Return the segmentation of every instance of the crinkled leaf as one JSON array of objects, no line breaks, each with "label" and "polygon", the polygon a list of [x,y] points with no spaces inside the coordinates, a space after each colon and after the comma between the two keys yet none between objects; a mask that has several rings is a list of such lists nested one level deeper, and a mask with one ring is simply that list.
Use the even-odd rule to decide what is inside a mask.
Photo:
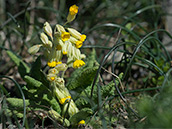
[{"label": "crinkled leaf", "polygon": [[83,88],[84,90],[87,86],[91,85],[92,81],[93,81],[97,71],[98,67],[99,66],[94,66],[96,67],[89,67],[82,70],[80,70],[80,72],[76,75],[78,76],[72,77],[72,79],[68,82],[67,86],[69,90],[71,90],[75,89],[75,91],[82,91]]}]

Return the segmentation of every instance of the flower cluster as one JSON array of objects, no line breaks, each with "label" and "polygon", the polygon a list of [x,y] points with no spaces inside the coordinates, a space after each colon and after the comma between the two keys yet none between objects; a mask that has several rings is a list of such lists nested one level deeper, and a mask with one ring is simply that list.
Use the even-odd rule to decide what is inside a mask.
[{"label": "flower cluster", "polygon": [[[47,64],[50,67],[54,67],[62,63],[62,59],[64,55],[67,56],[67,63],[68,67],[78,68],[86,64],[81,60],[85,58],[85,55],[81,53],[79,49],[83,44],[86,38],[86,35],[80,33],[76,30],[72,28],[67,28],[65,29],[62,25],[58,24],[55,26],[54,33],[53,32],[51,27],[49,23],[47,22],[45,22],[43,28],[44,30],[45,31],[40,34],[40,38],[42,42],[42,44],[32,46],[29,50],[29,53],[34,54],[38,52],[41,46],[42,47],[44,48],[44,54],[48,61]],[[68,16],[67,18],[67,22],[72,22],[75,17],[78,11],[78,7],[75,5],[74,5],[70,7]]]},{"label": "flower cluster", "polygon": [[[28,51],[32,54],[36,54],[42,46],[44,50],[44,56],[45,56],[47,60],[47,64],[50,68],[48,71],[47,78],[50,82],[50,83],[53,87],[53,91],[59,101],[59,103],[63,105],[63,115],[66,111],[68,108],[68,113],[70,117],[78,112],[79,112],[79,110],[76,106],[68,90],[65,86],[65,82],[63,78],[63,74],[64,74],[68,67],[78,68],[83,66],[86,63],[82,60],[86,57],[84,54],[81,54],[80,49],[86,39],[86,35],[82,34],[76,30],[72,28],[66,28],[60,24],[56,24],[55,27],[54,32],[52,29],[49,23],[45,21],[43,28],[44,32],[40,33],[40,38],[42,42],[42,44],[35,45],[31,47]],[[74,20],[78,11],[78,6],[74,5],[69,8],[69,13],[67,17],[67,22],[64,24],[66,24]],[[62,62],[63,56],[67,57],[67,61],[66,63]],[[79,122],[79,126],[81,124],[85,124],[85,120],[83,120]],[[61,74],[58,73],[62,73],[60,78],[59,74],[60,75]]]}]

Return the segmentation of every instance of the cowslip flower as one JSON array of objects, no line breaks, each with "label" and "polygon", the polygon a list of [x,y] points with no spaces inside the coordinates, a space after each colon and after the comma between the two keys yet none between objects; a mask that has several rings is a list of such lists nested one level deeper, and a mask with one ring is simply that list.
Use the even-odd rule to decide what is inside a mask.
[{"label": "cowslip flower", "polygon": [[86,35],[84,34],[79,33],[78,31],[72,28],[67,28],[67,29],[72,36],[81,41],[84,42],[86,38]]},{"label": "cowslip flower", "polygon": [[85,65],[85,62],[82,60],[76,60],[73,64],[73,68],[77,68],[81,67]]},{"label": "cowslip flower", "polygon": [[69,103],[65,103],[64,106],[63,110],[62,115],[64,115],[68,107],[68,113],[70,117],[79,112],[79,110],[76,106],[73,100],[71,99]]},{"label": "cowslip flower", "polygon": [[60,102],[62,104],[64,104],[67,99],[69,101],[70,98],[71,100],[71,96],[67,96],[67,97],[60,99],[59,103]]},{"label": "cowslip flower", "polygon": [[46,64],[50,67],[55,67],[56,65],[56,61],[51,61],[53,62],[49,62]]},{"label": "cowslip flower", "polygon": [[61,37],[62,41],[64,41],[64,42],[68,40],[70,37],[70,33],[68,32],[62,32]]},{"label": "cowslip flower", "polygon": [[67,18],[67,22],[64,24],[66,24],[73,21],[75,19],[76,15],[78,12],[78,6],[74,5],[73,5],[69,8],[69,12]]},{"label": "cowslip flower", "polygon": [[78,6],[74,5],[72,5],[69,9],[69,13],[72,15],[74,15],[78,13]]},{"label": "cowslip flower", "polygon": [[77,41],[76,44],[76,48],[80,48],[83,44],[83,42],[81,41]]},{"label": "cowslip flower", "polygon": [[82,120],[78,122],[78,125],[82,125],[86,123],[84,122],[86,121]]},{"label": "cowslip flower", "polygon": [[71,36],[69,40],[71,43],[75,44],[75,45],[76,48],[80,48],[83,44],[83,42],[79,40],[78,40],[75,38]]}]

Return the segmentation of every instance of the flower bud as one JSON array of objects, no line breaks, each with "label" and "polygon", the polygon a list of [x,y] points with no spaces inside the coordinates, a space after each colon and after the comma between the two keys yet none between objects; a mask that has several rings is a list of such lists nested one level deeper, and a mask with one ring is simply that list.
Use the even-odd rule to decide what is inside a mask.
[{"label": "flower bud", "polygon": [[[72,98],[70,102],[65,104],[63,109],[62,116],[64,115],[68,107],[68,112],[68,113],[70,117],[79,112],[79,111],[75,104],[73,100],[72,101]],[[69,105],[69,109],[68,106],[68,104]]]},{"label": "flower bud", "polygon": [[49,80],[51,82],[56,80],[57,76],[54,74],[51,73],[47,75],[47,80]]},{"label": "flower bud", "polygon": [[81,53],[79,49],[75,48],[74,54],[76,59],[80,59],[80,57]]},{"label": "flower bud", "polygon": [[55,57],[56,63],[57,66],[59,63],[63,63],[61,61],[63,55],[61,51],[62,50],[57,50],[56,53]]},{"label": "flower bud", "polygon": [[55,74],[55,75],[59,73],[59,71],[55,68],[51,68],[53,69],[49,69],[48,73],[51,74],[49,73],[54,74]]},{"label": "flower bud", "polygon": [[59,33],[58,32],[61,34],[64,32],[66,32],[63,26],[62,26],[58,24],[57,24],[55,28],[55,33]]},{"label": "flower bud", "polygon": [[64,63],[60,64],[58,64],[55,68],[59,71],[66,71],[67,67],[68,66]]},{"label": "flower bud", "polygon": [[42,45],[35,45],[33,46],[28,49],[28,52],[31,54],[36,54],[39,50]]},{"label": "flower bud", "polygon": [[48,42],[46,45],[48,48],[52,48],[52,43],[53,42],[49,41]]},{"label": "flower bud", "polygon": [[42,41],[44,45],[48,44],[48,40],[49,42],[48,38],[45,33],[41,33],[40,35],[41,41]]},{"label": "flower bud", "polygon": [[52,29],[49,23],[47,22],[45,22],[44,24],[44,28],[43,26],[45,32],[46,32],[47,35],[51,37],[51,39],[53,39],[52,34]]},{"label": "flower bud", "polygon": [[65,119],[62,117],[61,117],[59,113],[52,109],[48,111],[48,116],[49,114],[52,119],[57,121],[61,123],[61,124],[65,124],[63,125],[68,127],[69,125],[70,127],[70,122],[66,119]]},{"label": "flower bud", "polygon": [[62,47],[62,51],[63,55],[67,55],[67,42],[65,42]]},{"label": "flower bud", "polygon": [[55,82],[56,82],[56,86],[57,85],[60,87],[64,87],[64,79],[59,77],[58,77]]},{"label": "flower bud", "polygon": [[86,55],[84,54],[82,54],[80,55],[81,59],[85,59],[86,57]]}]

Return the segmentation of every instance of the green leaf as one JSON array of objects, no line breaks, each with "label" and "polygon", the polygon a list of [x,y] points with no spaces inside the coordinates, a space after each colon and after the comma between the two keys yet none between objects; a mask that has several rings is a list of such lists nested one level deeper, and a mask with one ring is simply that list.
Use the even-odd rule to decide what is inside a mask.
[{"label": "green leaf", "polygon": [[86,120],[87,117],[93,114],[93,111],[92,110],[88,108],[85,108],[79,111],[79,112],[75,114],[71,117],[70,117],[69,121],[70,121],[72,125],[76,125],[82,120]]},{"label": "green leaf", "polygon": [[41,57],[40,55],[32,65],[30,72],[30,76],[37,80],[41,81],[41,82],[45,84],[43,85],[49,85],[49,83],[46,78],[46,75],[42,72],[41,67]]},{"label": "green leaf", "polygon": [[[91,94],[91,92],[92,86],[88,86],[85,90],[82,91],[78,98],[75,102],[78,107],[83,107],[87,105],[87,103],[88,105],[90,101],[89,97]],[[111,82],[106,85],[105,85],[101,87],[101,91],[102,97],[110,96],[115,95],[115,92],[113,91],[116,91],[114,82],[112,80]],[[97,87],[95,87],[93,93],[92,101],[93,99],[93,101],[97,100]],[[116,77],[115,81],[117,86],[119,85],[119,81]],[[122,79],[123,75],[123,73],[120,73],[119,76],[120,79]]]},{"label": "green leaf", "polygon": [[75,91],[82,91],[83,88],[84,90],[87,86],[91,85],[92,82],[96,74],[98,67],[99,66],[94,66],[96,67],[89,67],[82,70],[80,70],[80,71],[77,75],[77,76],[72,77],[72,79],[68,82],[67,86],[69,90],[71,90],[75,89]]},{"label": "green leaf", "polygon": [[16,54],[9,50],[6,50],[6,51],[8,55],[17,66],[18,66],[18,70],[22,78],[23,76],[24,78],[24,75],[28,74],[30,70],[30,69],[27,65],[27,64],[22,61]]},{"label": "green leaf", "polygon": [[66,86],[67,86],[69,90],[75,89],[75,91],[80,90],[78,89],[76,90],[77,86],[78,88],[82,88],[84,89],[89,85],[91,84],[93,80],[95,75],[98,68],[97,62],[96,59],[96,52],[94,48],[93,50],[87,58],[85,62],[86,64],[86,65],[80,68],[75,70],[71,75],[72,76],[68,79],[67,83],[68,82]]},{"label": "green leaf", "polygon": [[58,112],[59,114],[61,111],[61,109],[59,104],[55,98],[50,90],[41,82],[31,77],[26,75],[24,78],[24,79],[27,83],[28,90],[29,89],[31,89],[27,91],[30,96],[29,98],[38,103],[49,106],[49,107],[52,106],[52,108]]},{"label": "green leaf", "polygon": [[5,115],[9,117],[13,117],[15,115],[19,118],[23,118],[23,113],[18,112],[17,110],[5,109]]},{"label": "green leaf", "polygon": [[24,75],[24,80],[28,83],[26,84],[30,86],[28,87],[30,90],[30,87],[34,87],[39,88],[43,85],[42,82],[39,81],[27,75],[25,77]]},{"label": "green leaf", "polygon": [[[6,100],[10,108],[19,110],[23,110],[24,106],[23,105],[23,99],[15,98],[7,98]],[[26,107],[30,105],[30,104],[29,100],[25,100]]]}]

